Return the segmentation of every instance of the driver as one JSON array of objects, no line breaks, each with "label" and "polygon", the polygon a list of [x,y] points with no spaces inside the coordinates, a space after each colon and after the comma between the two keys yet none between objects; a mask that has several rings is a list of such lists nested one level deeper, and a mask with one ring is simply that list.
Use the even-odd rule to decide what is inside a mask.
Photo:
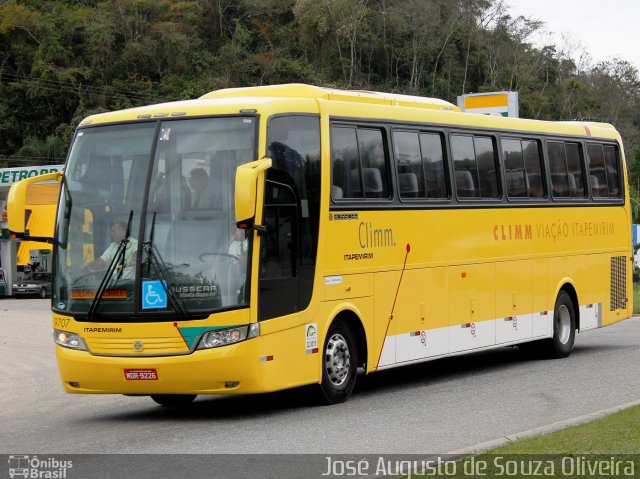
[{"label": "driver", "polygon": [[[85,264],[82,269],[94,272],[106,268],[112,261],[120,245],[122,240],[126,238],[127,226],[125,222],[120,221],[113,224],[111,228],[111,241],[112,241],[100,257]],[[134,277],[136,254],[138,245],[136,239],[130,237],[125,249],[124,269],[122,277],[130,279]]]},{"label": "driver", "polygon": [[233,234],[233,238],[229,245],[228,250],[228,254],[229,254],[242,259],[246,256],[248,246],[248,242],[246,236],[245,230],[236,227]]}]

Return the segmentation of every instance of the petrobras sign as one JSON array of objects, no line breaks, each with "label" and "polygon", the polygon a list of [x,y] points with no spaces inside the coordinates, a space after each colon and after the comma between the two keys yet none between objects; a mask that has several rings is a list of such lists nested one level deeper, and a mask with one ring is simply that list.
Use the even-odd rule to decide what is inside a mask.
[{"label": "petrobras sign", "polygon": [[515,118],[519,118],[519,103],[518,92],[500,91],[502,92],[494,92],[471,94],[467,94],[457,97],[457,105],[465,112],[481,114],[508,117]]},{"label": "petrobras sign", "polygon": [[49,165],[45,166],[36,166],[0,169],[0,187],[9,186],[15,182],[31,177],[37,176],[48,173],[60,171],[64,168],[62,165]]}]

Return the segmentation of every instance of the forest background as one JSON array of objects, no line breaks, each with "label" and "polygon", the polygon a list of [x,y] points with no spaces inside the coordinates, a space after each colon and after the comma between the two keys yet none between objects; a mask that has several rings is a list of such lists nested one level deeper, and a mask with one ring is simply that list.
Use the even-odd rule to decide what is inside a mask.
[{"label": "forest background", "polygon": [[590,119],[613,123],[623,136],[636,222],[640,222],[640,80],[637,68],[623,59],[614,58],[594,63],[586,50],[569,42],[566,46],[534,46],[530,38],[545,26],[537,19],[511,16],[503,0],[208,0],[188,1],[166,0],[0,0],[0,167],[62,163],[78,122],[89,114],[159,102],[195,98],[219,88],[298,82],[338,88],[383,91],[441,98],[456,103],[456,97],[464,93],[507,90],[519,92],[520,117],[550,120]]}]

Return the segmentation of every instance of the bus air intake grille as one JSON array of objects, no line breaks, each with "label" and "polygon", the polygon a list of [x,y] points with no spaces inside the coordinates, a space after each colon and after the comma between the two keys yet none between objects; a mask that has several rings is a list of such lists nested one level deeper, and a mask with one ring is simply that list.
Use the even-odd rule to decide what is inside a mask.
[{"label": "bus air intake grille", "polygon": [[188,353],[189,351],[181,337],[175,338],[127,338],[112,339],[100,338],[88,338],[87,341],[89,349],[93,354],[108,356],[158,356],[182,354]]},{"label": "bus air intake grille", "polygon": [[611,281],[610,304],[610,310],[613,311],[620,309],[626,309],[626,268],[627,262],[625,256],[616,256],[611,258]]}]

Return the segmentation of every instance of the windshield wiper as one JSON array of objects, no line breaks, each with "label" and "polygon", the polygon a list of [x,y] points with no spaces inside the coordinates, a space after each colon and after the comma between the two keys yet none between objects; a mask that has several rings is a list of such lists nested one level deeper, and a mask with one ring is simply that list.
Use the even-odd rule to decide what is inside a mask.
[{"label": "windshield wiper", "polygon": [[124,242],[124,249],[121,255],[121,259],[119,263],[118,273],[116,279],[120,279],[124,271],[126,259],[126,248],[130,241],[130,231],[133,211],[131,209],[129,219],[127,224],[127,228],[125,236],[121,243],[121,246]]},{"label": "windshield wiper", "polygon": [[133,210],[131,210],[127,224],[126,236],[121,241],[109,265],[97,290],[87,314],[91,319],[100,303],[108,284],[112,277],[117,265],[120,264],[121,268],[117,280],[121,277],[126,257],[126,249],[130,242],[129,238],[133,214]]},{"label": "windshield wiper", "polygon": [[156,250],[153,244],[154,234],[156,219],[156,213],[154,210],[150,233],[149,241],[143,243],[143,249],[147,255],[149,267],[147,274],[148,278],[150,275],[150,269],[152,266],[156,273],[161,279],[161,283],[175,311],[180,315],[181,319],[187,314],[187,310],[183,302],[169,286],[169,281],[166,273],[169,269],[159,253]]}]

